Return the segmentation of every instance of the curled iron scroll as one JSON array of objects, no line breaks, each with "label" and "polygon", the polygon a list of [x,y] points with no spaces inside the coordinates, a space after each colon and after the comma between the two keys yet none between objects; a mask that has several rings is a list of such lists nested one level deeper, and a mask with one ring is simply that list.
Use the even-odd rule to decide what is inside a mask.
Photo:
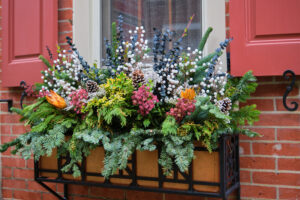
[{"label": "curled iron scroll", "polygon": [[294,72],[290,70],[286,70],[283,74],[283,76],[286,80],[290,80],[288,79],[292,78],[291,82],[287,87],[285,92],[283,96],[283,104],[285,108],[289,111],[294,111],[298,109],[298,103],[293,101],[293,102],[290,103],[295,106],[291,107],[293,108],[287,106],[286,99],[288,95],[292,90],[295,84],[296,78],[295,74]]},{"label": "curled iron scroll", "polygon": [[23,101],[27,95],[26,88],[27,90],[27,85],[25,81],[21,81],[20,84],[20,86],[23,90],[22,95],[21,93],[20,105],[23,110]]}]

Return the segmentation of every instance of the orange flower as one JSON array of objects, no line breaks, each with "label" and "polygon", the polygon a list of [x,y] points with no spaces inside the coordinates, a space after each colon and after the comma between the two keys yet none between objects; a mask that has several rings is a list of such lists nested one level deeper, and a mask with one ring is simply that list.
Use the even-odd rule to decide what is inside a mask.
[{"label": "orange flower", "polygon": [[62,109],[66,107],[67,106],[65,101],[64,98],[63,98],[53,91],[51,90],[49,95],[46,96],[46,100],[52,105],[58,108]]},{"label": "orange flower", "polygon": [[190,100],[194,100],[194,99],[196,95],[195,90],[193,89],[186,89],[185,91],[181,91],[181,98],[187,99]]}]

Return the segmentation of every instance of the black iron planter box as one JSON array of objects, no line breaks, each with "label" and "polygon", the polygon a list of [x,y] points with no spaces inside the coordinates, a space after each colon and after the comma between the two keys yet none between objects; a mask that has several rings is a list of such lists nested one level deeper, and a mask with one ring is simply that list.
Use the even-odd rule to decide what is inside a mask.
[{"label": "black iron planter box", "polygon": [[[72,184],[94,186],[114,188],[119,188],[129,190],[135,190],[155,192],[169,193],[207,197],[213,197],[225,199],[235,190],[237,190],[238,199],[240,199],[239,147],[239,142],[238,135],[225,135],[221,137],[219,148],[214,153],[218,154],[216,163],[218,171],[216,181],[200,181],[195,179],[195,173],[199,173],[192,163],[187,173],[182,173],[175,168],[173,175],[169,177],[164,176],[163,173],[162,168],[155,163],[155,177],[151,176],[146,176],[138,172],[138,152],[134,153],[129,161],[126,170],[120,170],[108,180],[104,180],[100,172],[89,172],[86,158],[80,165],[81,177],[76,179],[72,178],[70,174],[64,174],[59,170],[68,162],[68,158],[61,158],[55,160],[54,168],[45,167],[41,162],[35,162],[34,171],[35,169],[35,180],[59,199],[64,200],[68,200],[68,184]],[[61,196],[46,185],[45,182],[51,182],[64,184],[64,197]],[[199,147],[195,147],[195,154],[207,151],[205,148]],[[92,161],[98,164],[103,161]],[[159,150],[154,153],[158,154]],[[201,161],[201,157],[197,158]]]}]

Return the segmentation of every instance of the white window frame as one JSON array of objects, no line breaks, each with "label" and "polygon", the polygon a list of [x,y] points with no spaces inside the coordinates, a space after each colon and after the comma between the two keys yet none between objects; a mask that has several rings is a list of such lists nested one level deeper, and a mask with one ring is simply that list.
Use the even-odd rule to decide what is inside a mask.
[{"label": "white window frame", "polygon": [[[99,65],[101,60],[102,50],[102,33],[101,29],[102,25],[101,12],[102,11],[101,4],[101,0],[90,0],[86,1],[82,0],[73,0],[74,9],[73,16],[73,33],[74,41],[81,55],[90,63],[94,63],[96,60]],[[202,26],[203,34],[209,26],[213,27],[213,31],[210,36],[207,42],[206,48],[204,50],[204,55],[210,52],[212,52],[218,47],[220,42],[224,40],[226,36],[225,13],[225,0],[202,0]],[[222,71],[226,71],[227,67],[226,54],[221,57],[223,63],[222,67]]]}]

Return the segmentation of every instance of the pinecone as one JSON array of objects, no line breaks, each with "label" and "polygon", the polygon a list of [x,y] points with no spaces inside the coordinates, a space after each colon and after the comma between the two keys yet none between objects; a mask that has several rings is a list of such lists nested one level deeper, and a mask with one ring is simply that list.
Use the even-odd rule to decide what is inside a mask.
[{"label": "pinecone", "polygon": [[139,88],[140,84],[144,84],[145,82],[144,75],[142,71],[140,70],[136,70],[132,73],[132,77],[133,85],[136,89]]},{"label": "pinecone", "polygon": [[220,111],[226,114],[229,114],[229,112],[231,108],[232,104],[230,99],[227,97],[222,100],[217,101],[216,105],[219,107]]},{"label": "pinecone", "polygon": [[94,81],[90,80],[89,79],[86,83],[87,92],[90,93],[94,93],[98,91],[98,84]]}]

